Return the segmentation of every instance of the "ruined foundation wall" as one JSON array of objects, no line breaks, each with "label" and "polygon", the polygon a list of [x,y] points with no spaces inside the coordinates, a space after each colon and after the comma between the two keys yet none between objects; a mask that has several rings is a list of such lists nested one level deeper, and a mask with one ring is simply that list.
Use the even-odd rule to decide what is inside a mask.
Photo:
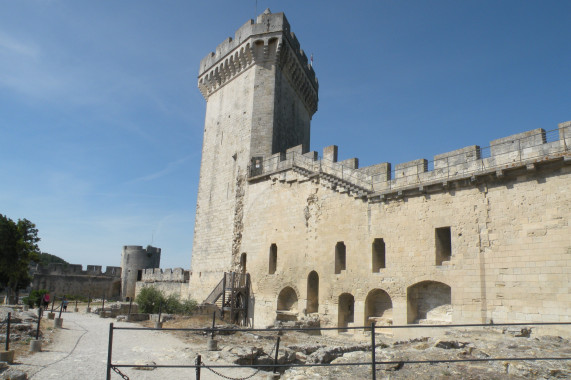
[{"label": "ruined foundation wall", "polygon": [[[325,325],[336,326],[338,319],[338,302],[340,294],[349,293],[355,297],[354,322],[360,325],[364,319],[365,301],[368,293],[374,289],[381,289],[387,292],[393,304],[393,324],[406,324],[413,310],[440,318],[448,312],[444,306],[431,315],[425,308],[444,299],[447,295],[415,303],[411,287],[422,282],[439,283],[450,287],[451,321],[471,323],[521,321],[570,321],[571,299],[569,295],[569,277],[571,273],[571,194],[568,190],[571,182],[571,166],[559,165],[552,168],[519,172],[508,177],[484,180],[467,186],[453,185],[444,191],[389,200],[379,203],[368,203],[324,187],[291,170],[249,185],[245,203],[242,251],[247,254],[248,270],[252,277],[256,327],[271,324],[276,319],[277,297],[282,289],[290,285],[298,294],[300,317],[306,307],[308,274],[315,269],[319,276],[319,312]],[[435,228],[450,227],[452,258],[438,266],[435,261],[436,245]],[[384,238],[387,264],[375,274],[372,270],[372,244],[375,238]],[[334,274],[335,244],[344,242],[346,249],[346,269]],[[269,252],[271,244],[277,244],[277,266],[275,274],[268,274]]]}]

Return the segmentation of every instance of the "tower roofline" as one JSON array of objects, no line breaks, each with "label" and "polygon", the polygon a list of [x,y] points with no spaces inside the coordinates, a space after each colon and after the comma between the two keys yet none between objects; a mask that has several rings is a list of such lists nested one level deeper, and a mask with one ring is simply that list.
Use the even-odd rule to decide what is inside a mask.
[{"label": "tower roofline", "polygon": [[[216,47],[216,51],[207,55],[201,60],[198,77],[203,76],[220,63],[231,57],[233,52],[237,50],[248,50],[252,48],[252,43],[248,46],[247,41],[257,42],[256,40],[275,35],[282,35],[287,39],[302,67],[312,86],[317,92],[318,88],[318,82],[313,68],[309,63],[308,58],[300,47],[300,43],[295,35],[290,29],[290,25],[284,13],[270,13],[268,8],[266,11],[258,16],[256,21],[251,19],[247,22],[235,32],[234,38],[229,37]],[[246,52],[246,54],[251,54],[251,52]]]}]

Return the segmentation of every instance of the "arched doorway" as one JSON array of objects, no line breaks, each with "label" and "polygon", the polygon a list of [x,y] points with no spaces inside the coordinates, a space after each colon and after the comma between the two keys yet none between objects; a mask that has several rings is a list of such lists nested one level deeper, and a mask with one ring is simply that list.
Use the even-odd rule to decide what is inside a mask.
[{"label": "arched doorway", "polygon": [[306,313],[317,313],[319,305],[319,277],[317,272],[313,271],[308,275],[307,284],[307,304]]},{"label": "arched doorway", "polygon": [[379,326],[388,325],[392,325],[392,301],[388,293],[381,289],[373,289],[367,295],[365,303],[365,313],[364,326],[369,326],[373,321]]},{"label": "arched doorway", "polygon": [[349,326],[347,324],[354,322],[354,296],[348,293],[344,293],[339,296],[338,311],[338,327],[341,328],[338,332],[346,332],[347,330],[342,328]]},{"label": "arched doorway", "polygon": [[443,283],[434,281],[424,281],[413,285],[407,289],[407,322],[416,324],[421,323],[435,324],[444,323],[448,323],[452,321],[451,287]]}]

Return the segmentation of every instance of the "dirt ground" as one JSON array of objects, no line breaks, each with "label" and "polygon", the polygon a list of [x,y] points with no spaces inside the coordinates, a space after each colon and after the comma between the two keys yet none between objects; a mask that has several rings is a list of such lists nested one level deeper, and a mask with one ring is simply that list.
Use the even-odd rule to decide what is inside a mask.
[{"label": "dirt ground", "polygon": [[[343,333],[329,332],[324,335],[311,335],[301,332],[276,330],[263,332],[249,331],[221,333],[215,336],[218,348],[215,352],[207,349],[209,335],[204,332],[167,330],[171,328],[209,328],[212,323],[211,316],[180,317],[163,322],[163,330],[114,330],[112,363],[123,365],[148,365],[150,370],[138,370],[131,368],[119,368],[129,379],[195,379],[195,369],[152,368],[153,365],[192,365],[199,354],[205,366],[228,365],[243,365],[243,367],[201,369],[201,379],[222,379],[213,370],[229,378],[267,379],[272,368],[261,370],[260,365],[274,364],[276,342],[280,339],[278,357],[282,379],[371,379],[371,335],[366,332]],[[556,358],[571,358],[571,341],[549,331],[534,329],[529,330],[496,328],[448,329],[438,336],[418,333],[416,337],[403,339],[386,334],[376,334],[376,379],[546,379],[571,378],[571,360],[556,360]],[[65,380],[105,378],[109,335],[109,325],[112,321],[115,327],[154,327],[154,322],[128,323],[87,313],[80,307],[80,313],[63,313],[64,329],[54,329],[52,320],[42,320],[42,329],[45,340],[43,351],[32,355],[27,352],[25,341],[17,350],[15,368],[27,372],[30,379],[52,379]],[[469,359],[482,361],[437,363],[442,359],[451,361]],[[553,359],[544,361],[520,360],[516,358],[547,358]],[[297,365],[318,363],[319,367],[293,367]],[[217,320],[217,327],[232,327]],[[359,366],[342,366],[348,363],[364,363]],[[117,373],[111,373],[111,379],[121,379]],[[406,361],[424,361],[424,364],[411,364]]]}]

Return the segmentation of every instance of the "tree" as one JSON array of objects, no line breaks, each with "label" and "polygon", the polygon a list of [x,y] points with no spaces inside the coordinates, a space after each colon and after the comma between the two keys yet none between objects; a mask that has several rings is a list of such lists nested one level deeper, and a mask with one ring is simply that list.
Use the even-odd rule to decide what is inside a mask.
[{"label": "tree", "polygon": [[45,252],[41,252],[39,256],[39,264],[45,266],[49,264],[69,264],[67,261],[55,255],[50,254]]},{"label": "tree", "polygon": [[6,287],[7,293],[10,296],[12,288],[17,291],[28,286],[31,281],[31,277],[29,273],[29,266],[32,261],[38,262],[40,250],[37,244],[40,240],[35,224],[26,219],[22,219],[16,222],[0,213],[0,285]]}]

